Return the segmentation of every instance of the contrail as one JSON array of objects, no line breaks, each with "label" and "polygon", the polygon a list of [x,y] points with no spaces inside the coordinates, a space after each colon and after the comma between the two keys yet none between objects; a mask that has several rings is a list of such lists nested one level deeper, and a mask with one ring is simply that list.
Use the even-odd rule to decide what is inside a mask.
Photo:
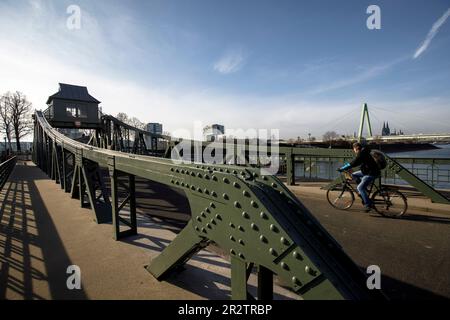
[{"label": "contrail", "polygon": [[422,44],[421,45],[416,51],[413,57],[413,59],[415,59],[419,57],[428,47],[432,40],[435,36],[439,30],[440,28],[445,22],[450,15],[450,7],[443,15],[443,16],[436,21],[433,25]]}]

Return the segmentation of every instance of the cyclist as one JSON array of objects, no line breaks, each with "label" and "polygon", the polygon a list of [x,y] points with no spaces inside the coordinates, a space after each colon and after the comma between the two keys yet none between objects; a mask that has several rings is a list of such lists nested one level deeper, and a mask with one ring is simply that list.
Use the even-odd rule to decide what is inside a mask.
[{"label": "cyclist", "polygon": [[353,151],[355,152],[356,156],[351,163],[347,163],[339,169],[340,172],[348,170],[352,168],[360,166],[360,171],[352,173],[352,177],[355,179],[358,184],[357,189],[363,200],[363,203],[365,208],[365,212],[370,212],[373,206],[373,205],[368,195],[367,188],[375,179],[381,175],[379,167],[370,153],[370,148],[364,147],[359,143],[357,142],[353,144]]}]

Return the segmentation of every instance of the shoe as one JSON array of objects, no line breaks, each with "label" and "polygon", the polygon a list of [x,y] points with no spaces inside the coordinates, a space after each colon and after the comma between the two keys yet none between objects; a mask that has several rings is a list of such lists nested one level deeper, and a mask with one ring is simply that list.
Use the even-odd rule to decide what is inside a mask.
[{"label": "shoe", "polygon": [[367,213],[369,213],[372,209],[372,207],[370,206],[365,206],[364,208],[364,212]]}]

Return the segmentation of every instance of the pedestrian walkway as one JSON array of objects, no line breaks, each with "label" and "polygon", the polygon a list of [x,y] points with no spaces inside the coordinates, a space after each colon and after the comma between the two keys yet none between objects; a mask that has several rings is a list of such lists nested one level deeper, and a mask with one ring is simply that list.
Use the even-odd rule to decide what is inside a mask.
[{"label": "pedestrian walkway", "polygon": [[[112,240],[112,224],[95,224],[90,208],[80,208],[80,200],[73,199],[31,162],[20,162],[16,167],[0,195],[0,299],[230,299],[230,267],[228,261],[211,250],[202,250],[190,260],[183,271],[172,275],[165,281],[159,282],[145,270],[144,266],[164,249],[176,235],[177,229],[162,219],[139,215],[138,235],[119,241]],[[82,290],[68,290],[67,285],[67,268],[71,265],[78,265],[81,270]],[[275,299],[299,299],[295,294],[279,286],[275,286]],[[256,296],[256,278],[253,274],[249,280],[249,291]]]}]

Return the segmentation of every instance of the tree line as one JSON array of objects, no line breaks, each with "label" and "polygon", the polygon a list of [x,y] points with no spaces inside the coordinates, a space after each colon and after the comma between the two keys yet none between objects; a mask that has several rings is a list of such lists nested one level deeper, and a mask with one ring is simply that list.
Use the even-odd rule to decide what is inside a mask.
[{"label": "tree line", "polygon": [[12,150],[12,144],[14,140],[16,144],[16,150],[20,152],[21,148],[20,141],[26,136],[31,133],[33,125],[32,122],[32,103],[28,101],[26,96],[22,92],[16,91],[14,92],[7,92],[0,97],[0,131],[6,138],[6,140],[9,150]]}]

